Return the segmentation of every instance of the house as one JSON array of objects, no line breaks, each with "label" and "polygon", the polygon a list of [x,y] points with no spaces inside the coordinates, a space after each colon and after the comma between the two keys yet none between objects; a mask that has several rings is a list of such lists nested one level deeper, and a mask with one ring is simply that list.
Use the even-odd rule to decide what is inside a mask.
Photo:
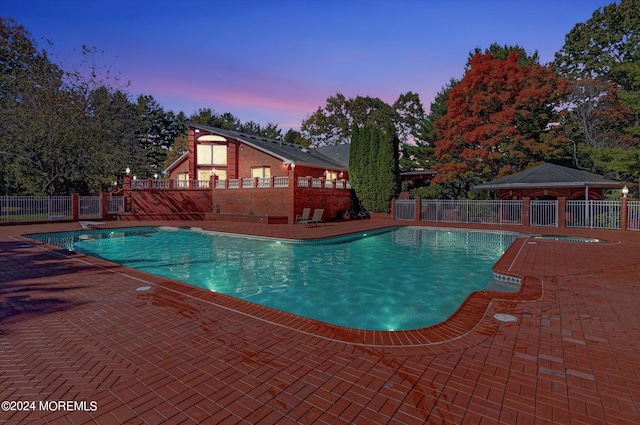
[{"label": "house", "polygon": [[125,205],[129,214],[138,218],[179,218],[235,219],[249,221],[280,223],[293,223],[297,214],[301,214],[304,208],[325,209],[324,218],[328,220],[341,216],[342,211],[352,209],[352,196],[348,176],[349,145],[339,145],[311,148],[248,134],[188,122],[189,150],[166,169],[169,180],[147,180],[137,181],[125,177]]}]

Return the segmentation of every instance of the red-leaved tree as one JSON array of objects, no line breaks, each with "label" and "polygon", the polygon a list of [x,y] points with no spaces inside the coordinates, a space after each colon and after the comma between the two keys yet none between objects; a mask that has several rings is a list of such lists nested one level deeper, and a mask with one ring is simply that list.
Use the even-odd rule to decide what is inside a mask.
[{"label": "red-leaved tree", "polygon": [[549,68],[536,64],[518,65],[519,52],[513,52],[505,59],[494,59],[491,54],[476,54],[471,59],[469,68],[460,82],[451,89],[447,103],[448,111],[435,125],[440,137],[435,146],[435,154],[438,164],[438,174],[432,181],[449,185],[460,194],[464,195],[475,184],[520,171],[543,162],[566,156],[566,139],[548,132],[558,118],[554,108],[560,101],[566,91],[567,81],[557,79]]}]

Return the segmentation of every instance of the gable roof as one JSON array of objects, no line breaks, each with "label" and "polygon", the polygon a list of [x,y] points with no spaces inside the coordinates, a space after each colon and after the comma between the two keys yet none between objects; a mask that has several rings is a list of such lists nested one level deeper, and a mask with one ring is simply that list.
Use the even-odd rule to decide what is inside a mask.
[{"label": "gable roof", "polygon": [[233,138],[268,154],[280,159],[286,163],[294,163],[297,165],[306,165],[323,168],[330,168],[347,169],[348,163],[349,145],[338,145],[315,148],[307,147],[282,141],[244,133],[232,130],[226,130],[214,127],[191,123],[187,123],[189,127],[202,130],[228,138]]},{"label": "gable roof", "polygon": [[610,188],[622,188],[626,183],[621,181],[611,180],[597,174],[553,164],[545,163],[545,164],[511,175],[485,183],[474,186],[474,189],[487,190],[524,188],[579,187]]}]

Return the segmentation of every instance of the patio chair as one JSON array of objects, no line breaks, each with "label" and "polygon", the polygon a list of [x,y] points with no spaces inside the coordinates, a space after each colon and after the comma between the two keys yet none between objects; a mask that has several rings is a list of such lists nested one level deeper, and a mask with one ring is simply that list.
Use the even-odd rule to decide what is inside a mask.
[{"label": "patio chair", "polygon": [[310,219],[310,214],[311,208],[304,208],[302,214],[300,215],[296,215],[295,222],[296,224],[300,222],[305,223],[309,221]]},{"label": "patio chair", "polygon": [[317,224],[324,221],[323,217],[324,209],[315,209],[313,215],[306,223],[308,225],[312,225],[312,224],[317,226]]}]

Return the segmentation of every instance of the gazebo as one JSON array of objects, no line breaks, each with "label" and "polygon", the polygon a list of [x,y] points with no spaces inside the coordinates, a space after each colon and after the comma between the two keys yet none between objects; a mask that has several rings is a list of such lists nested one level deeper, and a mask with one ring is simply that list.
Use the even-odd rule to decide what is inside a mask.
[{"label": "gazebo", "polygon": [[598,200],[603,198],[603,189],[619,189],[629,185],[624,182],[608,179],[600,175],[582,170],[575,169],[549,163],[541,165],[512,175],[474,186],[478,190],[497,190],[501,200],[526,198],[533,199],[553,199],[564,198],[569,200],[586,199]]}]

